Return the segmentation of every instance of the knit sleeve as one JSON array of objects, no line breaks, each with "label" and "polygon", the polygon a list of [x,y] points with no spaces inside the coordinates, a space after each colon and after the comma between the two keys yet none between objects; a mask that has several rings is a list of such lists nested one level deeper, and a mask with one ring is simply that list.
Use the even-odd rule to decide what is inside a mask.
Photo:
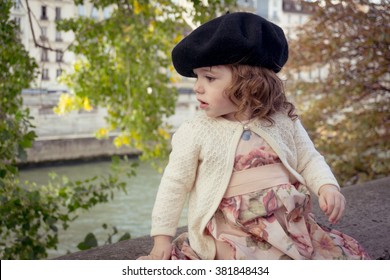
[{"label": "knit sleeve", "polygon": [[299,120],[296,120],[295,122],[294,138],[297,151],[297,157],[298,161],[297,166],[297,170],[304,178],[306,182],[307,186],[314,194],[318,195],[318,192],[321,186],[328,184],[334,185],[340,188],[338,183],[331,170],[329,166],[326,162],[323,156],[315,149],[314,145],[306,131]]},{"label": "knit sleeve", "polygon": [[194,136],[194,132],[189,123],[184,123],[175,133],[172,139],[172,150],[170,155],[168,164],[165,169],[157,194],[155,203],[152,214],[152,223],[151,236],[164,235],[175,236],[179,219],[188,193],[191,189],[195,180],[199,156],[199,150]]}]

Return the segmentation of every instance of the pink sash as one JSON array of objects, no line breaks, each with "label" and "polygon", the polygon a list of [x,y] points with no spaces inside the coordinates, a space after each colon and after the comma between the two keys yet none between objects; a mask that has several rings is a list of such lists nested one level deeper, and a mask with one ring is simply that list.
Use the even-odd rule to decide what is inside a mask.
[{"label": "pink sash", "polygon": [[277,163],[275,164],[271,164],[234,172],[233,173],[229,185],[225,194],[223,198],[227,198],[248,193],[265,189],[275,186],[285,184],[290,184],[289,172],[282,163]]}]

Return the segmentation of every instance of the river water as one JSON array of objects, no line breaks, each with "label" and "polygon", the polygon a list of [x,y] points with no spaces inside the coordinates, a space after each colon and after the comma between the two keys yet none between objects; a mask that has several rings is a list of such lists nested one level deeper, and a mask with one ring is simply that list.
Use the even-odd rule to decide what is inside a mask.
[{"label": "river water", "polygon": [[[64,255],[68,253],[79,251],[76,245],[83,240],[87,233],[92,232],[97,237],[99,246],[104,244],[108,238],[108,234],[113,232],[112,226],[115,226],[120,232],[113,237],[114,242],[126,232],[130,233],[132,238],[148,235],[150,231],[151,213],[159,183],[162,175],[160,174],[147,163],[141,163],[136,170],[137,176],[126,179],[127,187],[127,194],[122,191],[115,191],[114,199],[105,204],[99,204],[88,211],[80,212],[79,217],[71,223],[69,228],[66,231],[62,230],[59,233],[59,243],[58,250],[49,250],[49,258],[53,258]],[[21,179],[42,184],[46,184],[48,180],[48,172],[54,172],[60,175],[64,175],[74,180],[85,179],[107,172],[110,168],[111,162],[107,161],[80,163],[69,165],[23,169],[20,173]],[[186,225],[185,210],[178,226]],[[101,226],[106,223],[108,227],[106,230]]]}]

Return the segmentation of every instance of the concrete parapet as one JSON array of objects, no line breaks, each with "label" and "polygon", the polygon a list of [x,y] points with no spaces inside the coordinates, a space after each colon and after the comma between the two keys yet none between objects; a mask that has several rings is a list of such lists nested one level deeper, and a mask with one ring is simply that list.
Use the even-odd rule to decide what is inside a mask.
[{"label": "concrete parapet", "polygon": [[139,151],[124,146],[117,148],[112,144],[113,138],[101,139],[100,140],[90,136],[83,137],[78,135],[76,138],[69,137],[69,138],[64,137],[58,138],[48,138],[35,141],[32,148],[27,149],[27,162],[24,164],[31,164],[49,162],[53,162],[74,160],[78,160],[109,157],[115,155],[140,155]]},{"label": "concrete parapet", "polygon": [[[332,227],[355,238],[368,252],[373,259],[384,258],[388,259],[390,250],[390,217],[389,213],[390,209],[390,177],[383,178],[354,186],[342,188],[342,191],[347,200],[347,209],[345,215],[339,224]],[[140,256],[148,254],[152,246],[152,239],[148,236],[120,242],[70,254],[58,258],[56,259],[71,260],[133,260]],[[324,216],[320,210],[316,201],[314,204],[314,213],[320,223],[328,225]],[[178,229],[178,234],[186,230],[186,227]]]}]

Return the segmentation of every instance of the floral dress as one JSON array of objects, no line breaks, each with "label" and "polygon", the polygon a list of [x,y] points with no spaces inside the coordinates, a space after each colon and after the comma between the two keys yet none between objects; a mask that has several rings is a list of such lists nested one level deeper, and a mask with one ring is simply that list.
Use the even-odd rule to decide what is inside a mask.
[{"label": "floral dress", "polygon": [[[316,222],[311,211],[310,193],[306,187],[298,183],[291,184],[288,176],[280,176],[281,180],[271,177],[272,172],[287,173],[277,155],[263,139],[249,130],[244,130],[237,148],[232,179],[237,174],[238,181],[245,180],[250,183],[237,184],[242,193],[233,191],[234,184],[230,183],[227,191],[231,195],[225,195],[212,219],[208,223],[206,230],[215,239],[216,249],[216,259],[369,259],[368,255],[354,239],[349,236],[335,230],[322,226]],[[187,233],[183,233],[173,241],[172,259],[199,259],[198,255],[191,249]],[[264,174],[255,180],[250,180],[247,173],[256,169],[261,168],[262,172],[251,172],[255,174]],[[271,181],[276,183],[273,185],[269,185]],[[270,175],[272,180],[268,180]]]}]

